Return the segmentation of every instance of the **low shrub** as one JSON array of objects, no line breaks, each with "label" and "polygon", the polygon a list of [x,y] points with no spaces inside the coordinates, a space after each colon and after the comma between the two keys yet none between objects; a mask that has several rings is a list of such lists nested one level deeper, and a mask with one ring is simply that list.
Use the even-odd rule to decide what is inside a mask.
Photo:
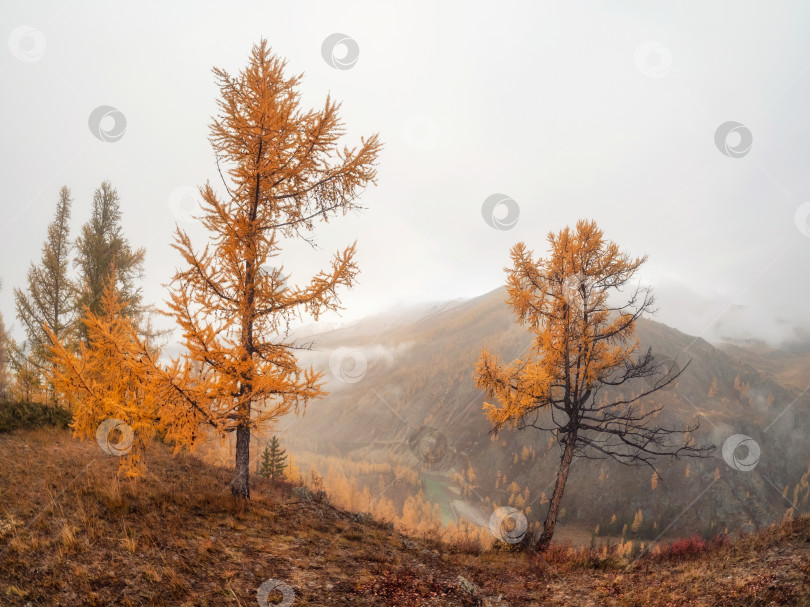
[{"label": "low shrub", "polygon": [[676,540],[669,544],[666,544],[656,547],[651,556],[655,559],[667,561],[680,561],[696,557],[710,551],[725,547],[730,544],[730,538],[724,534],[719,534],[710,540],[706,540],[697,535]]},{"label": "low shrub", "polygon": [[707,547],[706,542],[700,537],[695,535],[690,537],[680,539],[675,541],[670,544],[666,556],[673,559],[678,560],[698,555],[705,551]]},{"label": "low shrub", "polygon": [[0,432],[8,432],[19,429],[30,429],[48,426],[60,428],[67,428],[72,418],[72,414],[69,410],[57,405],[21,401],[21,402],[8,401],[10,402],[0,402]]}]

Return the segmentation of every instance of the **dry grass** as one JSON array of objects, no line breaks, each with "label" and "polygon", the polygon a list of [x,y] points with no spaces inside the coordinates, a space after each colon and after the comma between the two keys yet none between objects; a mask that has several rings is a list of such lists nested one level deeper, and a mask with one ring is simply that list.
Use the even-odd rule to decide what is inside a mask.
[{"label": "dry grass", "polygon": [[[172,459],[167,448],[157,445],[148,453],[148,476],[132,481],[117,479],[117,460],[101,452],[93,443],[76,441],[65,431],[41,430],[0,435],[0,605],[195,605],[255,605],[258,586],[271,577],[294,588],[296,605],[477,605],[487,596],[493,605],[795,605],[810,604],[810,520],[799,519],[732,543],[659,548],[632,563],[612,549],[578,549],[557,545],[542,558],[530,553],[483,549],[473,539],[444,544],[439,535],[407,538],[379,523],[347,513],[320,502],[298,503],[287,484],[259,480],[249,504],[231,499],[228,488],[229,470],[209,466],[185,454]],[[459,574],[476,585],[480,596],[470,596],[458,582]]]}]

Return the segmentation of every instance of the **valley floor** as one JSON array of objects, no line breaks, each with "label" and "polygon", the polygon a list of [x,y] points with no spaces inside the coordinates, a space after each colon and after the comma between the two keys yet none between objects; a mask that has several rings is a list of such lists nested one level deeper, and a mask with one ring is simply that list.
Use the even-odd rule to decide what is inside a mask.
[{"label": "valley floor", "polygon": [[157,445],[147,453],[147,475],[135,480],[117,480],[117,458],[103,454],[94,442],[78,441],[65,431],[39,430],[0,435],[0,605],[195,605],[256,605],[257,588],[267,579],[277,580],[294,590],[294,605],[564,605],[599,606],[693,605],[718,606],[810,605],[810,518],[797,519],[685,559],[644,558],[632,563],[619,558],[600,559],[559,547],[542,556],[493,550],[481,553],[456,545],[448,546],[433,538],[405,537],[385,525],[310,499],[286,485],[257,481],[250,504],[232,501],[228,488],[229,470],[210,466],[189,455],[171,456],[168,447]]}]

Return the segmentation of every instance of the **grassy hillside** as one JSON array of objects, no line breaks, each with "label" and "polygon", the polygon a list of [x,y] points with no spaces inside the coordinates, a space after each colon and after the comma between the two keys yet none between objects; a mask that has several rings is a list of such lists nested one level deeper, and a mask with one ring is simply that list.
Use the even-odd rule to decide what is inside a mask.
[{"label": "grassy hillside", "polygon": [[16,606],[143,605],[256,605],[256,591],[265,580],[276,578],[294,591],[294,605],[679,605],[810,605],[810,520],[803,518],[734,541],[705,546],[694,540],[652,550],[634,561],[620,555],[616,547],[577,551],[558,545],[542,556],[496,550],[480,552],[473,546],[442,543],[440,537],[409,537],[392,531],[387,524],[346,512],[290,486],[260,481],[254,485],[254,499],[248,504],[233,502],[226,485],[229,473],[184,453],[173,459],[164,445],[155,445],[147,455],[148,475],[138,480],[118,480],[116,458],[105,454],[92,442],[79,442],[63,430],[48,429],[0,434],[0,604]]}]

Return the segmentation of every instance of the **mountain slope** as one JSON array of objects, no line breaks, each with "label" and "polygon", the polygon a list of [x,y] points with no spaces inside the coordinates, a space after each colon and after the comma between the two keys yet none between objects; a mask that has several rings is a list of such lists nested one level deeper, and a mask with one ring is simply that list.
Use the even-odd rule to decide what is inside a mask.
[{"label": "mountain slope", "polygon": [[[486,519],[494,504],[503,505],[515,492],[504,488],[503,477],[518,484],[524,502],[533,508],[529,519],[539,520],[545,495],[551,490],[560,453],[549,435],[534,431],[504,431],[493,441],[482,410],[483,394],[475,389],[472,374],[482,346],[508,360],[523,354],[531,340],[527,331],[515,324],[505,302],[504,288],[473,299],[437,306],[427,314],[370,319],[349,327],[309,337],[317,348],[305,360],[328,373],[330,396],[312,405],[304,418],[283,420],[278,426],[291,446],[341,457],[381,461],[393,454],[407,459],[419,470],[423,481],[438,482],[455,494],[466,493],[466,503]],[[669,357],[688,367],[674,388],[654,394],[649,402],[665,405],[661,420],[681,426],[700,422],[697,440],[718,446],[713,458],[698,461],[660,462],[662,481],[653,491],[650,469],[629,468],[610,462],[576,461],[564,500],[563,533],[585,541],[596,524],[616,535],[641,510],[647,538],[699,531],[706,534],[750,530],[780,519],[792,501],[781,496],[784,486],[796,484],[810,462],[810,446],[807,442],[810,395],[758,368],[753,357],[724,352],[705,341],[648,319],[641,319],[636,327],[642,350],[651,346],[656,357]],[[752,436],[762,452],[755,470],[744,472],[733,468],[723,460],[720,447],[732,435]],[[421,462],[419,448],[425,436],[446,444],[446,453],[437,461]],[[447,519],[458,517],[448,491],[436,491]],[[459,480],[472,466],[476,481]]]},{"label": "mountain slope", "polygon": [[256,605],[258,588],[274,579],[294,598],[285,605],[497,606],[560,605],[574,606],[679,605],[810,605],[810,519],[802,518],[723,546],[698,548],[693,556],[676,557],[677,545],[660,554],[632,560],[612,549],[571,551],[557,545],[541,559],[530,553],[467,550],[430,539],[405,537],[383,524],[335,508],[323,501],[308,501],[306,492],[283,484],[254,481],[253,499],[247,504],[232,498],[226,485],[230,471],[208,465],[184,452],[173,458],[167,445],[153,444],[147,453],[148,475],[138,480],[117,480],[117,459],[102,452],[94,442],[74,440],[67,431],[43,430],[0,435],[0,604],[14,607],[49,605],[193,606]]}]

